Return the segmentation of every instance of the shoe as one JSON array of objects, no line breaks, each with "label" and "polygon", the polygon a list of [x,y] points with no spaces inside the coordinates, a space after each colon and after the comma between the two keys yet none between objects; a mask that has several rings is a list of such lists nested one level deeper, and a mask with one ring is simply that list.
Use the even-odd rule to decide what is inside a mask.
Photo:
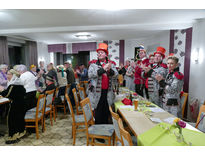
[{"label": "shoe", "polygon": [[5,141],[5,144],[14,144],[19,142],[21,140],[17,138],[16,140],[9,140]]},{"label": "shoe", "polygon": [[11,137],[8,138],[5,142],[5,144],[12,144],[17,143],[21,140],[16,137],[18,137],[18,133],[17,133],[15,134]]},{"label": "shoe", "polygon": [[19,139],[24,137],[26,134],[26,130],[23,131],[25,132],[19,133],[18,134],[17,138]]},{"label": "shoe", "polygon": [[105,143],[105,140],[103,139],[97,139],[99,138],[96,139],[98,142]]}]

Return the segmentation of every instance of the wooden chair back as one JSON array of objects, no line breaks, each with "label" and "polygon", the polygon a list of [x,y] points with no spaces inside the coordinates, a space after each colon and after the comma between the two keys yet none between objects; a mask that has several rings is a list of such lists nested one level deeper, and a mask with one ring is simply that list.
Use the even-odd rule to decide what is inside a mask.
[{"label": "wooden chair back", "polygon": [[86,95],[84,87],[79,87],[79,92],[80,100],[82,100],[86,98]]},{"label": "wooden chair back", "polygon": [[65,94],[68,94],[69,95],[71,84],[67,84],[67,85],[65,89]]},{"label": "wooden chair back", "polygon": [[52,105],[53,103],[54,98],[55,94],[55,89],[51,90],[49,90],[45,92],[46,98],[46,107],[48,105]]},{"label": "wooden chair back", "polygon": [[188,97],[188,93],[186,93],[184,92],[181,97],[181,101],[182,111],[182,118],[184,118],[184,115],[187,102]]},{"label": "wooden chair back", "polygon": [[54,94],[54,98],[56,98],[58,95],[59,91],[59,87],[56,87]]},{"label": "wooden chair back", "polygon": [[72,117],[72,121],[75,122],[75,118],[74,111],[72,105],[72,104],[69,97],[67,93],[65,94],[65,98],[66,98],[69,110]]},{"label": "wooden chair back", "polygon": [[199,113],[197,119],[196,126],[195,126],[197,129],[200,122],[201,118],[200,119],[202,112],[205,112],[205,105],[202,105],[200,108]]},{"label": "wooden chair back", "polygon": [[118,123],[120,131],[121,139],[123,147],[124,146],[133,146],[131,135],[125,130],[121,119],[120,117],[118,120]]},{"label": "wooden chair back", "polygon": [[43,116],[45,111],[45,107],[46,99],[45,94],[40,94],[37,101],[36,112],[36,119],[38,119],[38,114],[41,113],[42,113],[42,117]]},{"label": "wooden chair back", "polygon": [[76,107],[79,106],[79,98],[77,93],[76,88],[73,88],[72,90],[74,99],[75,101]]},{"label": "wooden chair back", "polygon": [[114,113],[110,105],[109,108],[112,118],[113,124],[115,131],[116,136],[116,140],[120,141],[122,144],[120,133],[118,122],[119,118],[120,118],[118,114]]},{"label": "wooden chair back", "polygon": [[88,133],[88,128],[90,124],[93,125],[94,123],[93,114],[90,101],[88,97],[84,99],[80,102],[80,104],[82,108],[85,121],[85,125]]}]

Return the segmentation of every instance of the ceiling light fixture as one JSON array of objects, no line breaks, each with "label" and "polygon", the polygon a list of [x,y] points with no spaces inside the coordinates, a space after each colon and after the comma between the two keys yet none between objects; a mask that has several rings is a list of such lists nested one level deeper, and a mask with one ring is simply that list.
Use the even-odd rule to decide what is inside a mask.
[{"label": "ceiling light fixture", "polygon": [[87,39],[91,37],[91,35],[74,35],[78,38],[83,39]]}]

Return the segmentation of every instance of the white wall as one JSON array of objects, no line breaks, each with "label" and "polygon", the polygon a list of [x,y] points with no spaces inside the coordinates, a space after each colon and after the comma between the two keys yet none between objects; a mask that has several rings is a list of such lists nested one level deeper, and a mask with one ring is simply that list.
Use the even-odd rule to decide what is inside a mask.
[{"label": "white wall", "polygon": [[[194,98],[198,98],[201,104],[204,102],[205,98],[205,20],[203,20],[196,22],[193,26],[192,37],[192,41],[191,60],[190,71],[189,88],[189,102]],[[195,63],[196,51],[198,47],[199,49],[199,62],[197,63]]]},{"label": "white wall", "polygon": [[44,62],[45,68],[47,64],[51,62],[50,55],[50,53],[48,53],[48,48],[47,44],[41,42],[37,42],[37,46],[38,56],[38,63],[39,65],[39,61],[44,61]]},{"label": "white wall", "polygon": [[165,32],[160,32],[159,34],[152,36],[148,38],[139,39],[133,40],[125,40],[125,61],[128,58],[134,58],[134,54],[135,48],[136,47],[142,44],[145,48],[146,49],[148,50],[148,55],[156,50],[156,47],[161,46],[165,48],[167,50],[166,55],[169,53],[169,47],[170,35],[170,31],[163,31]]}]

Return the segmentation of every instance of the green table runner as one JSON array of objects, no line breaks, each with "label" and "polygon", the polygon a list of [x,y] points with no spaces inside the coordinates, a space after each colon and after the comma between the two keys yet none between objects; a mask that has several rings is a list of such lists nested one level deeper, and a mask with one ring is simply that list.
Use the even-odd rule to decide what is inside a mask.
[{"label": "green table runner", "polygon": [[[178,133],[178,129],[177,128],[173,128],[169,130],[165,129],[166,127],[170,127],[172,125],[165,123],[161,123],[157,125],[144,133],[138,136],[138,145],[151,146],[185,146],[189,145],[183,142],[179,143],[179,141],[178,143],[176,137],[173,132],[174,131]],[[198,132],[184,128],[182,131],[182,133],[186,142],[191,142],[193,146],[205,146],[205,134],[200,132]],[[162,128],[163,125],[164,128]]]}]

